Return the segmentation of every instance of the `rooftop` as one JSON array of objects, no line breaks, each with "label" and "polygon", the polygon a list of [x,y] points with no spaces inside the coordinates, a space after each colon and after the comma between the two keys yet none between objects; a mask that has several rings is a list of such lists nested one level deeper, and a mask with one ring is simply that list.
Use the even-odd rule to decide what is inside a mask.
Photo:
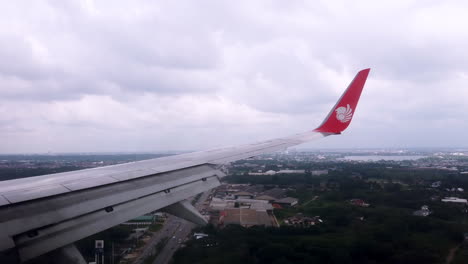
[{"label": "rooftop", "polygon": [[229,209],[225,210],[224,219],[224,225],[233,224],[237,224],[248,227],[256,225],[272,226],[271,220],[269,216],[266,212],[257,211],[250,209],[235,208],[237,209]]},{"label": "rooftop", "polygon": [[285,197],[287,198],[284,198],[280,199],[274,201],[277,203],[297,203],[298,201],[298,199],[290,197]]},{"label": "rooftop", "polygon": [[253,194],[248,192],[242,191],[238,192],[233,194],[236,196],[253,196]]},{"label": "rooftop", "polygon": [[275,200],[277,199],[273,197],[268,195],[262,195],[255,198],[255,199],[260,200],[264,200],[268,201]]},{"label": "rooftop", "polygon": [[463,203],[467,203],[467,199],[458,198],[456,197],[446,197],[440,200],[443,202],[448,202]]}]

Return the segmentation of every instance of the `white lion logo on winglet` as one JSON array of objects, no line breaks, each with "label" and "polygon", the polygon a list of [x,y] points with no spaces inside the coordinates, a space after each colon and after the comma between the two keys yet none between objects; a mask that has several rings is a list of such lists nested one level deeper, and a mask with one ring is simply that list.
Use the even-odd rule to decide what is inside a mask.
[{"label": "white lion logo on winglet", "polygon": [[345,123],[350,121],[352,117],[353,113],[353,110],[351,109],[349,104],[347,104],[347,108],[343,106],[336,109],[336,117],[340,122]]}]

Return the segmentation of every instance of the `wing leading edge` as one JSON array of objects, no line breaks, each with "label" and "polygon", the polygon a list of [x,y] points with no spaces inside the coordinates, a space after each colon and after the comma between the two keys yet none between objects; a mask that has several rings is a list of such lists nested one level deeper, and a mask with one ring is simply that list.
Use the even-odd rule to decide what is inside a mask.
[{"label": "wing leading edge", "polygon": [[[77,240],[148,212],[182,201],[197,192],[201,192],[219,185],[219,179],[224,175],[217,169],[223,164],[238,160],[276,151],[331,135],[339,134],[348,127],[356,110],[357,104],[370,69],[366,69],[359,72],[320,126],[314,130],[286,137],[269,140],[256,143],[184,154],[117,165],[0,182],[0,252],[16,249],[22,262],[73,242]],[[158,202],[141,203],[147,198]]]}]

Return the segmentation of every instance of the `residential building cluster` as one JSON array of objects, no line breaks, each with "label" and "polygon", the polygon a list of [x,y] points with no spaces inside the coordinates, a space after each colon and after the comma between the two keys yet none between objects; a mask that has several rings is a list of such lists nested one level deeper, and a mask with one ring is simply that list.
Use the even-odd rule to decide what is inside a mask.
[{"label": "residential building cluster", "polygon": [[431,214],[432,213],[429,209],[429,206],[425,205],[423,205],[420,210],[417,210],[413,212],[413,215],[418,216],[420,216],[425,217]]},{"label": "residential building cluster", "polygon": [[279,210],[283,208],[296,206],[299,201],[295,198],[286,196],[286,189],[278,188],[273,188],[267,189],[262,185],[236,184],[223,184],[215,190],[209,205],[210,215],[210,221],[216,225],[222,227],[231,224],[241,225],[247,227],[256,225],[271,226],[279,226],[278,222],[274,214],[274,210]]},{"label": "residential building cluster", "polygon": [[299,213],[294,216],[285,219],[284,222],[285,225],[299,227],[308,227],[316,225],[323,223],[323,220],[319,217],[321,216],[307,217],[302,215],[304,214]]}]

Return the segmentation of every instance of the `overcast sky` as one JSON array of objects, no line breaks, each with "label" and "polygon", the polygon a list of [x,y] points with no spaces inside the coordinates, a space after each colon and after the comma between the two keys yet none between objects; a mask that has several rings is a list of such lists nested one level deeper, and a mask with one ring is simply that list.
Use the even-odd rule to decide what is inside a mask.
[{"label": "overcast sky", "polygon": [[357,71],[368,67],[372,69],[351,126],[340,136],[334,136],[304,146],[308,148],[468,147],[468,1],[460,1],[145,1],[58,1],[2,1],[0,9],[0,153],[47,152],[85,152],[195,150],[250,142],[314,129],[328,113]]}]

